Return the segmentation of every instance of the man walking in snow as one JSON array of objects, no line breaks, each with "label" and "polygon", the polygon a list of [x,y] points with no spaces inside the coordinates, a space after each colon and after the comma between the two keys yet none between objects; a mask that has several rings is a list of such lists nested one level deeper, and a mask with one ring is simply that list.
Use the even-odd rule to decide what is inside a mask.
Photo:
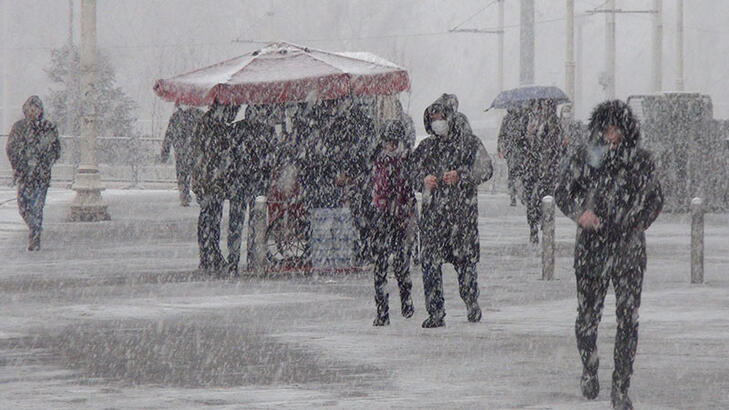
[{"label": "man walking in snow", "polygon": [[174,148],[175,154],[175,160],[176,176],[178,187],[181,206],[188,207],[191,199],[190,190],[190,177],[192,165],[191,141],[195,127],[203,113],[200,109],[193,107],[189,108],[185,108],[178,103],[175,111],[170,118],[163,142],[160,157],[163,163],[168,161],[171,149]]},{"label": "man walking in snow", "polygon": [[420,222],[421,238],[421,259],[426,306],[429,316],[422,324],[423,328],[443,327],[445,314],[442,280],[442,263],[453,263],[458,275],[460,295],[467,307],[467,317],[470,322],[478,322],[481,318],[481,310],[478,304],[479,293],[476,266],[480,255],[478,222],[477,186],[490,178],[492,173],[491,163],[479,139],[469,132],[470,128],[461,123],[448,94],[444,94],[424,111],[424,124],[429,136],[420,143],[413,154],[413,184],[415,189],[423,193],[422,213]]},{"label": "man walking in snow", "polygon": [[51,178],[51,170],[53,165],[60,157],[60,142],[56,126],[44,118],[43,105],[41,99],[34,95],[27,99],[23,106],[23,113],[25,118],[18,121],[13,125],[9,135],[6,147],[7,154],[13,171],[14,182],[18,184],[17,201],[20,215],[29,227],[28,251],[40,251],[40,245],[44,205]]},{"label": "man walking in snow", "polygon": [[649,152],[639,147],[640,129],[629,105],[619,100],[605,101],[595,108],[590,119],[588,141],[574,152],[563,169],[556,188],[556,202],[563,213],[578,224],[574,261],[577,287],[578,313],[575,328],[578,349],[584,367],[580,384],[583,396],[593,400],[599,395],[597,340],[597,331],[608,286],[612,282],[616,296],[616,315],[618,324],[615,340],[611,398],[614,409],[633,409],[628,393],[638,339],[638,310],[640,305],[642,284],[646,263],[645,231],[657,217],[663,206],[663,197],[660,185],[654,173],[654,164]]}]

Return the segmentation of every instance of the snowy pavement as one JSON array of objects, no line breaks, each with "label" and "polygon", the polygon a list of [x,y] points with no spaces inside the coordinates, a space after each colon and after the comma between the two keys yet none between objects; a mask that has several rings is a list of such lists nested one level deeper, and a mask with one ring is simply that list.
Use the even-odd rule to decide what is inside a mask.
[{"label": "snowy pavement", "polygon": [[[105,190],[112,221],[97,223],[66,223],[72,192],[55,188],[49,193],[42,252],[25,252],[25,231],[10,189],[0,189],[0,405],[4,408],[393,408],[608,409],[613,339],[615,330],[614,297],[609,293],[600,333],[602,391],[596,402],[583,400],[578,385],[581,368],[574,341],[575,297],[571,255],[574,224],[560,215],[557,219],[557,261],[554,281],[541,281],[539,251],[526,245],[529,236],[523,207],[510,208],[505,195],[480,195],[482,258],[478,268],[484,319],[478,324],[468,323],[457,290],[455,274],[449,266],[445,271],[447,328],[426,330],[419,327],[425,316],[419,268],[413,268],[416,315],[408,320],[401,318],[394,281],[390,278],[392,324],[385,328],[373,328],[374,306],[370,273],[270,279],[211,280],[196,274],[197,252],[195,237],[197,207],[179,208],[175,190]],[[648,233],[649,262],[644,285],[639,346],[631,395],[638,409],[725,409],[729,407],[729,215],[706,215],[705,285],[689,285],[689,221],[685,215],[662,215]]]}]

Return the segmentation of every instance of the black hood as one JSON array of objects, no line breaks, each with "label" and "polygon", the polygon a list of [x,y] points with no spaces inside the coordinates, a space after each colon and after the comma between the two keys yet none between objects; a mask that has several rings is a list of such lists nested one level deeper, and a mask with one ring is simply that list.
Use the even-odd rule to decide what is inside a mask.
[{"label": "black hood", "polygon": [[430,116],[433,113],[442,113],[449,126],[449,134],[454,127],[454,116],[455,112],[452,104],[452,100],[455,95],[443,94],[425,109],[423,119],[426,132],[430,135],[435,135],[434,131],[432,130]]},{"label": "black hood", "polygon": [[631,149],[639,145],[640,131],[639,123],[628,104],[620,100],[610,100],[601,103],[592,111],[589,122],[589,143],[596,144],[603,144],[602,135],[609,125],[613,125],[618,127],[621,131],[623,135],[620,145],[620,149]]},{"label": "black hood", "polygon": [[36,107],[40,109],[41,113],[39,119],[43,119],[44,114],[44,110],[42,102],[39,96],[33,95],[26,100],[23,105],[22,110],[25,117],[28,118],[29,114],[28,112],[31,105]]}]

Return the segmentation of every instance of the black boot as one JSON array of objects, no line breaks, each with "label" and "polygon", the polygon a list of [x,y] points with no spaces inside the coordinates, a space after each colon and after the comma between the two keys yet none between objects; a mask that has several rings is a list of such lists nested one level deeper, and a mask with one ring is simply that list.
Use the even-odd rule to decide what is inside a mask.
[{"label": "black boot", "polygon": [[583,396],[589,400],[593,400],[598,397],[599,392],[598,369],[597,367],[591,368],[584,367],[582,376],[580,381],[580,385]]},{"label": "black boot", "polygon": [[627,390],[623,390],[613,386],[611,393],[611,401],[613,409],[622,410],[633,410],[632,402],[627,393]]},{"label": "black boot", "polygon": [[477,302],[472,302],[474,303],[469,304],[467,308],[467,318],[469,322],[475,323],[480,321],[482,317],[482,313],[480,308]]},{"label": "black boot", "polygon": [[401,310],[402,316],[406,318],[410,318],[413,316],[414,312],[414,306],[411,298],[407,296],[407,298],[401,301]]},{"label": "black boot", "polygon": [[373,322],[373,326],[386,326],[390,324],[389,314],[381,315],[378,314],[374,321]]},{"label": "black boot", "polygon": [[538,244],[539,242],[539,233],[538,228],[532,227],[534,228],[530,228],[530,243],[534,244]]},{"label": "black boot", "polygon": [[430,316],[421,324],[422,328],[430,328],[445,327],[445,323],[443,318],[441,317]]},{"label": "black boot", "polygon": [[40,249],[40,241],[41,235],[40,230],[36,230],[34,229],[30,231],[28,239],[28,251],[39,251]]}]

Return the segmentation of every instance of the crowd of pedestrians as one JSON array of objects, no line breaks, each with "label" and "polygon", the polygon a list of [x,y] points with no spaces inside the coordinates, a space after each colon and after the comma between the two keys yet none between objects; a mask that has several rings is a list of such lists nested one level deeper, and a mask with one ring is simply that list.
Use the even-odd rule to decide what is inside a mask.
[{"label": "crowd of pedestrians", "polygon": [[[413,123],[398,103],[395,117],[378,127],[367,107],[350,96],[324,102],[296,104],[284,113],[269,105],[249,105],[238,122],[239,106],[214,102],[206,111],[178,105],[169,122],[160,157],[165,162],[174,148],[181,206],[188,206],[194,193],[200,208],[197,233],[200,271],[217,276],[238,276],[244,222],[256,196],[265,195],[276,169],[285,164],[295,164],[305,206],[310,209],[349,206],[357,232],[356,255],[359,262],[373,262],[375,327],[390,324],[387,273],[390,265],[398,284],[402,316],[409,318],[415,313],[410,266],[415,235],[419,237],[426,317],[422,328],[445,327],[442,264],[452,264],[457,273],[460,294],[470,323],[481,321],[477,268],[480,256],[477,187],[493,175],[491,159],[463,113],[459,112],[457,96],[444,93],[425,109],[422,122],[428,135],[416,147]],[[564,106],[559,118],[555,101],[543,99],[507,110],[498,137],[498,155],[506,160],[512,206],[518,196],[525,205],[531,242],[538,242],[542,197],[553,194],[560,210],[578,224],[574,258],[578,306],[575,333],[583,370],[580,385],[584,397],[594,400],[599,392],[596,339],[605,296],[611,282],[616,290],[617,317],[611,397],[614,408],[632,409],[628,393],[638,339],[638,312],[646,263],[645,231],[662,210],[663,197],[650,153],[640,147],[640,127],[628,104],[618,100],[604,102],[593,110],[586,133],[571,117],[571,106]],[[41,99],[32,95],[23,106],[24,117],[12,126],[6,148],[14,173],[19,211],[29,228],[28,251],[39,251],[44,205],[54,163],[60,156],[60,143],[55,125],[44,118]],[[226,260],[220,248],[223,203],[229,201],[229,228]],[[414,192],[422,193],[422,206],[418,215]]]}]

